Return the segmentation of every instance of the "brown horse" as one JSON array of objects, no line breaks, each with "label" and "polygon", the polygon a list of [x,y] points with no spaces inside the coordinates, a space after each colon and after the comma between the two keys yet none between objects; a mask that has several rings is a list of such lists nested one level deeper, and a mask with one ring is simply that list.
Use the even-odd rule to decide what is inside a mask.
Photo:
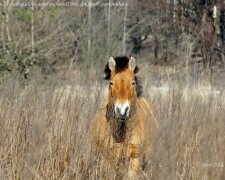
[{"label": "brown horse", "polygon": [[154,115],[152,108],[145,98],[142,95],[142,87],[139,79],[137,76],[139,69],[135,64],[135,60],[133,57],[129,58],[125,56],[122,57],[110,58],[105,69],[105,79],[109,80],[108,97],[108,101],[106,104],[97,115],[95,119],[92,123],[89,132],[91,142],[94,148],[101,156],[105,155],[109,162],[117,167],[122,163],[127,164],[128,172],[128,179],[137,179],[139,171],[143,166],[146,155],[148,155],[155,135],[158,128],[158,124]]}]

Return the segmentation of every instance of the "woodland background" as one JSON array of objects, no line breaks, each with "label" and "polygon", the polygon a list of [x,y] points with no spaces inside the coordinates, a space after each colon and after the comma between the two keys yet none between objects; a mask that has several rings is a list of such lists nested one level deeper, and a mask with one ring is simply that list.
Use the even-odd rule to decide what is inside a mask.
[{"label": "woodland background", "polygon": [[[11,76],[22,79],[32,79],[37,73],[39,77],[46,79],[52,76],[57,77],[62,80],[67,80],[80,77],[95,78],[99,78],[106,62],[110,56],[123,55],[132,55],[147,66],[152,65],[154,69],[160,67],[169,71],[173,68],[180,72],[176,76],[186,72],[185,77],[189,76],[189,81],[197,80],[203,76],[215,81],[224,77],[225,17],[225,4],[224,0],[159,0],[155,1],[147,0],[135,1],[137,0],[115,1],[111,0],[105,1],[72,1],[72,3],[78,3],[70,5],[71,1],[49,1],[44,5],[39,5],[44,2],[35,0],[28,1],[2,0],[0,8],[1,12],[0,45],[0,65],[1,81]],[[85,5],[85,3],[92,3],[92,6]],[[154,75],[159,75],[158,70]],[[112,4],[108,7],[106,3]]]},{"label": "woodland background", "polygon": [[[159,133],[151,155],[146,164],[146,168],[140,171],[140,179],[169,180],[201,180],[225,180],[225,94],[224,90],[225,82],[224,64],[225,60],[225,0],[132,0],[118,1],[110,0],[97,2],[92,0],[71,2],[80,4],[68,6],[71,1],[48,1],[49,5],[39,4],[44,1],[32,0],[1,0],[0,5],[0,179],[64,179],[117,180],[117,172],[110,168],[104,159],[93,155],[87,136],[90,124],[106,99],[105,92],[109,84],[103,81],[103,72],[105,64],[111,56],[124,55],[131,55],[135,57],[141,70],[144,96],[151,103],[160,126]],[[127,166],[123,166],[121,170],[121,179],[126,176]],[[111,2],[111,6],[104,4]],[[85,5],[90,3],[94,6]]]}]

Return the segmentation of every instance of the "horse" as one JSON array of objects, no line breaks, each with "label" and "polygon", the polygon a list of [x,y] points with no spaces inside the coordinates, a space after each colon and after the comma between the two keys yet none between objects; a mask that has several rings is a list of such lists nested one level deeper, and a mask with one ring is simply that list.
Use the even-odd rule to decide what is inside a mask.
[{"label": "horse", "polygon": [[109,81],[108,88],[108,95],[107,101],[97,114],[90,126],[89,131],[89,139],[92,146],[99,155],[106,157],[111,165],[116,165],[112,167],[118,167],[120,163],[127,164],[127,175],[128,179],[138,179],[140,171],[144,166],[147,156],[150,154],[154,140],[156,136],[158,128],[158,123],[154,114],[155,114],[152,106],[143,95],[143,90],[140,79],[138,75],[139,69],[133,57],[128,58],[127,56],[119,56],[115,58],[111,57],[106,65],[104,73],[105,73],[105,80]]}]

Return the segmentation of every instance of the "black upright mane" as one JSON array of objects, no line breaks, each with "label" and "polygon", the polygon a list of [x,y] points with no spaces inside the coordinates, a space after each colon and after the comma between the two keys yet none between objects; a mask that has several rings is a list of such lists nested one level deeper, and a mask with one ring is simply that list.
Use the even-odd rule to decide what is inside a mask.
[{"label": "black upright mane", "polygon": [[[129,58],[126,56],[116,56],[118,57],[114,57],[115,63],[116,61],[115,73],[118,73],[123,71],[128,68],[130,58]],[[142,95],[142,86],[140,81],[140,77],[139,79],[136,74],[139,72],[139,68],[137,65],[134,70],[136,85],[136,89],[137,95],[138,97]],[[109,66],[108,62],[105,67],[104,74],[105,72],[105,80],[110,80],[111,76],[111,71],[109,67]]]}]

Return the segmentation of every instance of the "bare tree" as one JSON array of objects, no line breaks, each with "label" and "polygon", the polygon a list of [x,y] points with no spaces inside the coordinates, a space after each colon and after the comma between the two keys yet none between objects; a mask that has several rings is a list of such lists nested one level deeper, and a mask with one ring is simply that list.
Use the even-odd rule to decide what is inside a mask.
[{"label": "bare tree", "polygon": [[4,52],[6,48],[5,47],[5,38],[4,34],[5,26],[5,7],[2,11],[1,18],[1,38],[3,50]]},{"label": "bare tree", "polygon": [[91,31],[92,27],[92,0],[89,0],[88,11],[88,59],[90,63],[91,53],[91,43],[92,39],[91,41],[92,37],[92,29]]},{"label": "bare tree", "polygon": [[[127,32],[126,28],[127,24],[127,13],[129,2],[128,0],[125,1],[124,13],[124,17],[123,32],[123,41],[122,46],[123,44],[122,48],[123,46],[123,54],[126,54],[127,49],[126,46],[127,34],[126,30]],[[128,2],[128,6],[127,4]]]},{"label": "bare tree", "polygon": [[108,3],[108,12],[107,27],[108,30],[107,35],[107,39],[108,47],[107,45],[108,49],[108,56],[110,56],[111,52],[110,43],[111,45],[111,1],[113,0],[109,0]]},{"label": "bare tree", "polygon": [[14,1],[10,2],[10,0],[4,0],[4,4],[5,14],[5,19],[6,23],[5,21],[6,27],[7,37],[9,42],[11,42],[10,27],[9,20],[10,22],[9,15],[11,9],[11,5],[10,4]]},{"label": "bare tree", "polygon": [[34,34],[34,0],[32,0],[32,7],[31,22],[31,42],[32,52],[32,56],[34,56],[35,47]]}]

